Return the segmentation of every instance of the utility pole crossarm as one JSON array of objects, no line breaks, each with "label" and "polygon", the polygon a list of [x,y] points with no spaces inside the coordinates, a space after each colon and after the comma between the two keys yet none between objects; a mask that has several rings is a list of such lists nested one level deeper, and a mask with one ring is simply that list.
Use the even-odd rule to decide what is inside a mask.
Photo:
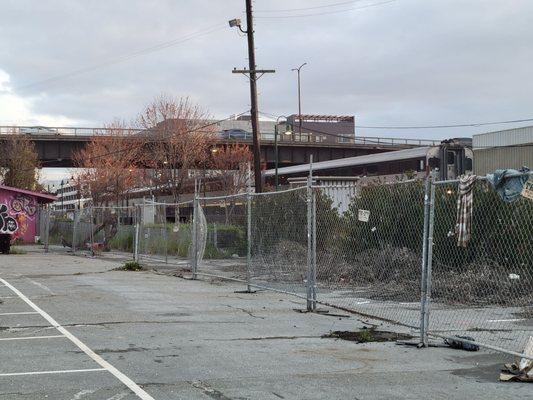
[{"label": "utility pole crossarm", "polygon": [[276,71],[272,69],[267,70],[263,69],[257,69],[253,70],[245,69],[238,69],[234,68],[231,73],[235,73],[248,74],[252,72],[257,73],[263,74],[268,73],[275,73]]},{"label": "utility pole crossarm", "polygon": [[[252,79],[252,74],[257,77],[255,79],[256,80],[257,80],[261,78],[265,73],[275,73],[276,71],[272,69],[268,70],[262,69],[249,70],[249,69],[239,69],[234,68],[231,73],[238,73],[242,74],[246,76],[250,79]],[[256,76],[257,73],[260,76]]]}]

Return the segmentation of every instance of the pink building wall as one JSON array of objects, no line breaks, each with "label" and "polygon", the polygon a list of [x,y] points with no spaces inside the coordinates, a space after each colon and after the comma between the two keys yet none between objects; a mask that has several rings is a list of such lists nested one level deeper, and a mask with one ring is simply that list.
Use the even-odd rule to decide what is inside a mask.
[{"label": "pink building wall", "polygon": [[8,233],[12,235],[12,241],[19,239],[27,243],[34,243],[37,232],[38,216],[38,197],[34,195],[9,190],[0,187],[0,233]]}]

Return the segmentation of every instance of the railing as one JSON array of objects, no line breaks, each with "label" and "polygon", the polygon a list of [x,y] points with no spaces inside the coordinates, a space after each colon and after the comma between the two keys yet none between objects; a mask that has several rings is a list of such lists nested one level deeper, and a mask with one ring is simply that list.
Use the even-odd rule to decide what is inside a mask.
[{"label": "railing", "polygon": [[[338,135],[325,135],[318,133],[308,133],[304,132],[300,133],[295,132],[290,135],[278,133],[278,141],[280,144],[295,143],[308,143],[335,144],[374,146],[435,146],[440,144],[440,140],[416,139],[407,138],[346,136]],[[111,128],[71,127],[20,126],[0,126],[0,135],[19,134],[34,136],[53,136],[82,137],[105,136],[116,130]],[[227,134],[220,132],[217,137],[221,141],[252,143],[252,134],[237,135]],[[274,132],[261,133],[261,141],[266,142],[274,142]],[[143,129],[126,128],[120,130],[126,133],[132,135],[140,133],[144,131]]]},{"label": "railing", "polygon": [[[76,127],[56,127],[34,126],[0,126],[0,134],[21,134],[33,136],[90,136],[105,135],[109,132],[116,131],[116,129],[102,128]],[[120,130],[131,134],[138,133],[142,131],[141,129],[136,129],[129,128]]]}]

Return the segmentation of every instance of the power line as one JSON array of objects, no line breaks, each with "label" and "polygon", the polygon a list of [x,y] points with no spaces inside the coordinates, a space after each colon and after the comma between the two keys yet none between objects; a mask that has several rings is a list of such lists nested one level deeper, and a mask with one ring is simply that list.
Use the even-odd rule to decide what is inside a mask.
[{"label": "power line", "polygon": [[318,9],[327,8],[337,7],[343,5],[352,4],[358,2],[365,1],[363,0],[350,0],[352,1],[347,1],[329,4],[318,6],[298,8],[282,9],[272,9],[260,10],[256,10],[257,13],[268,13],[287,12],[302,11]]},{"label": "power line", "polygon": [[301,18],[328,15],[332,14],[343,13],[364,9],[372,7],[380,6],[395,2],[397,0],[388,0],[382,2],[374,3],[359,7],[354,7],[345,9],[329,11],[305,14],[290,15],[270,16],[258,16],[254,18],[261,19],[280,19]]},{"label": "power line", "polygon": [[[524,119],[506,120],[502,121],[482,122],[473,123],[451,124],[420,125],[404,126],[375,126],[359,125],[355,125],[355,128],[376,129],[434,129],[449,128],[470,127],[474,127],[491,125],[495,125],[516,123],[533,122],[533,118],[522,118]],[[275,114],[264,112],[260,113],[266,116],[275,119],[279,117]]]},{"label": "power line", "polygon": [[104,62],[81,68],[62,74],[54,76],[38,81],[16,87],[15,90],[22,90],[54,83],[62,80],[68,78],[89,72],[119,63],[131,60],[131,59],[155,52],[189,41],[198,37],[207,35],[214,32],[225,28],[226,24],[217,24],[212,26],[183,36],[178,38],[139,50],[110,59]]},{"label": "power line", "polygon": [[[304,130],[311,133],[315,133],[332,137],[347,139],[353,139],[357,141],[357,136],[350,134],[337,134],[329,132],[322,131],[316,128],[304,127]],[[502,146],[474,146],[475,149],[489,148],[500,147],[528,147],[533,146],[533,143],[525,143],[521,144]],[[484,125],[516,122],[533,121],[533,119],[522,119],[524,120],[505,121],[490,123],[483,123],[474,125],[472,124],[466,126],[475,126]],[[367,137],[364,139],[364,143],[369,143],[373,144],[382,145],[387,144],[383,140],[379,138],[374,138],[378,140],[372,140]],[[407,138],[406,140],[410,140],[413,142],[419,141],[434,142],[441,142],[441,139],[411,139]],[[260,113],[266,116],[277,118],[274,114],[263,112]],[[392,140],[396,140],[400,141],[405,138],[389,138]],[[453,126],[460,126],[458,125],[450,125]],[[410,143],[405,143],[408,145]]]},{"label": "power line", "polygon": [[515,123],[532,122],[533,118],[528,118],[524,119],[513,120],[499,121],[490,122],[470,123],[458,124],[438,125],[416,126],[363,126],[365,125],[356,126],[357,128],[372,129],[435,129],[448,128],[471,127],[475,127],[491,125],[495,125]]}]

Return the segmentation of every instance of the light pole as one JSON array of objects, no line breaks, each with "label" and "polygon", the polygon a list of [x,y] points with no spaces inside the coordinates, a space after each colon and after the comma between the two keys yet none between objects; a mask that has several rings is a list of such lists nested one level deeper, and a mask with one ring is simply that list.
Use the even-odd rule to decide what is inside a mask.
[{"label": "light pole", "polygon": [[64,185],[64,181],[62,179],[61,182],[61,201],[62,217],[64,217],[64,193],[63,189]]},{"label": "light pole", "polygon": [[301,68],[308,64],[306,62],[297,67],[298,68],[294,68],[290,71],[297,71],[298,91],[298,105],[299,125],[299,138],[301,142],[302,125],[302,123],[301,116],[302,116],[301,109],[301,85],[300,74]]},{"label": "light pole", "polygon": [[[277,192],[279,183],[278,180],[278,165],[279,161],[278,144],[278,126],[280,118],[285,118],[287,121],[287,117],[283,116],[279,116],[276,120],[274,137],[275,157],[275,189]],[[286,129],[284,133],[286,135],[291,135],[292,133],[291,131]]]}]

